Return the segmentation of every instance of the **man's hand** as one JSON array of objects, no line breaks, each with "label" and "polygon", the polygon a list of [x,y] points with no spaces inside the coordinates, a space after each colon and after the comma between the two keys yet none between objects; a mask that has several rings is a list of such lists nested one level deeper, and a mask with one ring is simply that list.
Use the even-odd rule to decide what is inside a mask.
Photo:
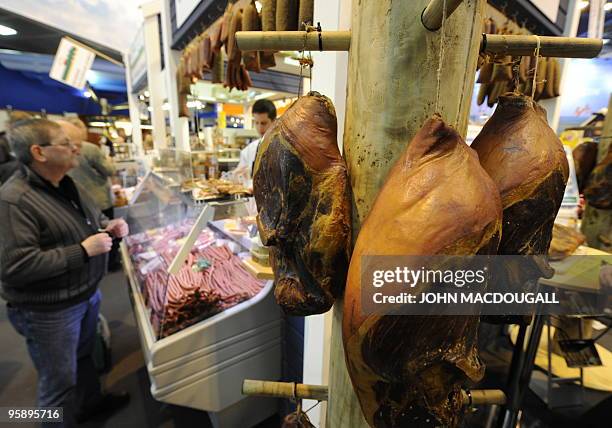
[{"label": "man's hand", "polygon": [[104,231],[111,233],[115,238],[123,238],[129,234],[129,229],[127,223],[121,218],[111,220],[110,221]]},{"label": "man's hand", "polygon": [[81,244],[87,253],[89,257],[93,257],[99,255],[107,253],[111,250],[112,244],[112,240],[107,233],[99,233],[86,238]]}]

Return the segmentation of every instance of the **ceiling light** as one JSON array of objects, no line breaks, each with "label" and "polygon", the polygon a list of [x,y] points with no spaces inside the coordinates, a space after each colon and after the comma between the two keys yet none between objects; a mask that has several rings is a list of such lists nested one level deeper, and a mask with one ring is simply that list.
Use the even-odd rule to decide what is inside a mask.
[{"label": "ceiling light", "polygon": [[149,96],[150,98],[150,93],[147,89],[145,92],[144,90],[144,96],[148,98]]},{"label": "ceiling light", "polygon": [[262,3],[260,1],[256,0],[255,3],[256,9],[258,13],[261,13],[262,7]]},{"label": "ceiling light", "polygon": [[610,42],[610,39],[603,39],[603,44],[606,45]]},{"label": "ceiling light", "polygon": [[608,12],[608,11],[612,10],[612,2],[607,2],[604,6],[604,11]]},{"label": "ceiling light", "polygon": [[202,103],[198,100],[194,100],[186,102],[186,106],[189,108],[200,108],[202,107]]},{"label": "ceiling light", "polygon": [[84,90],[83,95],[86,98],[90,98],[92,97],[92,93],[89,91],[85,91]]},{"label": "ceiling light", "polygon": [[0,25],[0,35],[3,36],[10,36],[18,34],[16,33],[18,32],[14,29],[10,27],[2,25]]}]

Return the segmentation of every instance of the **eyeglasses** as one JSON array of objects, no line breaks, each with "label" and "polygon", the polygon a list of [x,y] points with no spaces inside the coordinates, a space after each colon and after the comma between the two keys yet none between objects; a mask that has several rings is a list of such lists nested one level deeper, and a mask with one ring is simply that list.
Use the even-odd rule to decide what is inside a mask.
[{"label": "eyeglasses", "polygon": [[73,148],[78,147],[68,139],[67,139],[63,141],[64,142],[53,144],[51,143],[39,144],[40,147],[57,146],[71,148]]}]

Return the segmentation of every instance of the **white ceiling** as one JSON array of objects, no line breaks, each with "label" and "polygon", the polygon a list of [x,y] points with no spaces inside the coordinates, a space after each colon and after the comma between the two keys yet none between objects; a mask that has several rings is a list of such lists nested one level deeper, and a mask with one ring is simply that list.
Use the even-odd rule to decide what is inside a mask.
[{"label": "white ceiling", "polygon": [[85,38],[123,52],[127,50],[137,31],[142,22],[142,16],[139,6],[146,0],[2,0],[2,7],[13,12]]}]

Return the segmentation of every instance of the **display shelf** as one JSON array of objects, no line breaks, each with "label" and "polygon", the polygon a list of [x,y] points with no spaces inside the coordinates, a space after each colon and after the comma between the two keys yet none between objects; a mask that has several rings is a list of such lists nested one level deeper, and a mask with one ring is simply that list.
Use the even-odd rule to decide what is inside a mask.
[{"label": "display shelf", "polygon": [[262,291],[255,297],[158,341],[149,321],[149,311],[143,298],[125,243],[121,243],[121,252],[129,284],[129,293],[135,316],[144,357],[151,384],[151,393],[155,400],[212,412],[211,419],[216,427],[237,426],[226,423],[236,420],[254,420],[249,415],[263,412],[268,416],[276,412],[277,404],[275,400],[254,400],[241,395],[241,381],[248,376],[266,379],[280,379],[281,333],[281,318],[279,309],[274,300],[272,282],[268,281]]},{"label": "display shelf", "polygon": [[[241,396],[242,378],[255,376],[264,379],[278,379],[281,375],[281,313],[274,300],[272,282],[257,280],[243,264],[244,274],[232,275],[225,260],[241,263],[250,241],[239,234],[228,233],[224,224],[247,213],[244,200],[206,204],[202,207],[190,205],[159,177],[150,172],[129,209],[127,219],[134,233],[122,241],[121,252],[125,271],[129,281],[129,291],[154,399],[210,412],[214,427],[236,426],[236,421],[260,421],[259,415],[264,419],[277,411],[277,401],[263,401]],[[241,292],[225,298],[219,287],[218,300],[209,300],[209,292],[215,293],[216,281],[205,282],[206,274],[211,276],[221,271],[223,281],[234,281],[230,288]],[[224,247],[228,260],[202,257],[209,249],[213,253]],[[172,294],[172,281],[179,281],[184,292],[178,297]],[[168,213],[168,194],[176,203]],[[192,275],[200,275],[201,282],[189,282]],[[254,279],[236,283],[236,278],[246,279],[245,274]],[[186,302],[188,309],[184,311],[176,303]],[[261,287],[253,291],[253,281],[258,281]],[[190,286],[198,284],[195,293]],[[155,297],[160,289],[163,297]],[[162,306],[151,304],[156,300]]]},{"label": "display shelf", "polygon": [[273,280],[274,278],[274,273],[271,266],[264,266],[254,261],[251,257],[246,257],[243,261],[247,269],[253,275],[258,279]]}]

